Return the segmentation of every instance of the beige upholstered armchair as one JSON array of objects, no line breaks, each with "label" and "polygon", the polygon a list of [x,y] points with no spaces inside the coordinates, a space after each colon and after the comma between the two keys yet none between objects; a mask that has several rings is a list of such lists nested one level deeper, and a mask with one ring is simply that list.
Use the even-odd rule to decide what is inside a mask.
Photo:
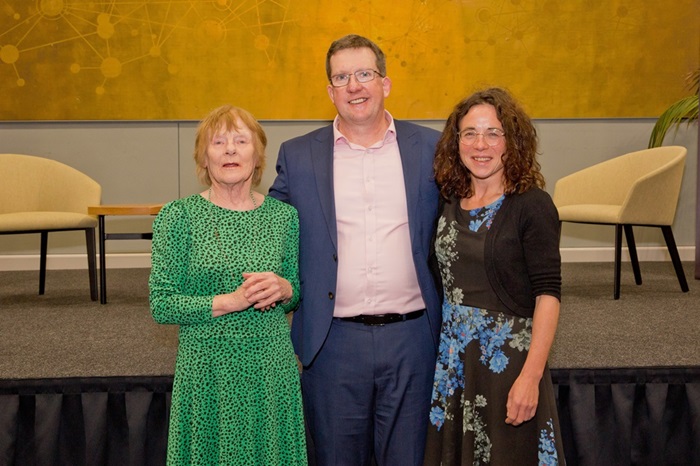
[{"label": "beige upholstered armchair", "polygon": [[620,271],[622,232],[624,230],[636,284],[640,285],[642,281],[633,233],[632,226],[647,226],[661,228],[682,291],[687,293],[688,287],[671,227],[676,212],[687,150],[680,146],[665,146],[629,153],[592,166],[562,178],[555,185],[553,200],[558,209],[560,222],[615,225],[614,299],[620,299]]},{"label": "beige upholstered armchair", "polygon": [[84,230],[86,240],[91,299],[97,300],[97,288],[95,234],[98,218],[87,214],[88,205],[99,205],[101,200],[101,186],[89,177],[75,169],[56,161],[41,157],[13,154],[0,154],[0,171],[2,178],[0,185],[0,235],[13,234],[39,233],[41,238],[40,249],[40,266],[39,295],[44,294],[45,285],[48,233],[55,231]]}]

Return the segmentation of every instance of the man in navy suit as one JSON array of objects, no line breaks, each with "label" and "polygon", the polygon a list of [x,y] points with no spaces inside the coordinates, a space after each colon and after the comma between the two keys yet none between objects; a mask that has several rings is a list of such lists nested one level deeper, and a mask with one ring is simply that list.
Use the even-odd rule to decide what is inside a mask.
[{"label": "man in navy suit", "polygon": [[327,91],[338,112],[333,124],[281,144],[277,165],[277,175],[269,194],[298,208],[300,223],[300,258],[301,304],[292,321],[292,341],[303,366],[302,388],[309,439],[310,462],[322,465],[368,465],[374,460],[379,465],[418,465],[422,463],[441,317],[438,294],[427,263],[438,206],[438,191],[433,178],[433,158],[439,132],[425,127],[393,119],[383,106],[392,84],[386,73],[385,55],[373,41],[351,34],[332,43],[326,57]]}]

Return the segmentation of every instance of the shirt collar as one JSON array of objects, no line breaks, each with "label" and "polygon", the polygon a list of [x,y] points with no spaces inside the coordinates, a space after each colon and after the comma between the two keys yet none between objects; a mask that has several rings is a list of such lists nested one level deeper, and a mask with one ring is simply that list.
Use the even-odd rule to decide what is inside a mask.
[{"label": "shirt collar", "polygon": [[[396,134],[395,123],[392,115],[386,110],[384,110],[385,114],[385,119],[390,123],[382,139],[382,140],[372,145],[372,147],[380,147],[387,143],[391,143],[396,141]],[[354,146],[342,133],[339,128],[339,117],[337,114],[333,122],[333,126],[334,144],[337,145],[340,143],[350,146]]]}]

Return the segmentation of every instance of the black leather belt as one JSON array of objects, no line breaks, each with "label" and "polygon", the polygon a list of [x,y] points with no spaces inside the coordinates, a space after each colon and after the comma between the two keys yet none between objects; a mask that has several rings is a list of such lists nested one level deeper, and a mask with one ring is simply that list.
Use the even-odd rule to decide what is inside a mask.
[{"label": "black leather belt", "polygon": [[365,325],[378,326],[415,319],[420,317],[424,314],[425,310],[420,310],[411,312],[404,314],[393,313],[376,315],[361,315],[349,317],[337,317],[334,319],[351,322],[360,323]]}]

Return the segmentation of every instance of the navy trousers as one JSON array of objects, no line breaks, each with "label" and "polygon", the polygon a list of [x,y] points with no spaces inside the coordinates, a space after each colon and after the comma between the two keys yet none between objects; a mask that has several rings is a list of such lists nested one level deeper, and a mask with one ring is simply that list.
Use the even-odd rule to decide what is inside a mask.
[{"label": "navy trousers", "polygon": [[302,390],[305,414],[309,435],[310,463],[319,466],[343,465],[354,466],[371,465],[374,461],[379,466],[417,466],[422,465],[435,365],[436,352],[426,314],[419,318],[380,326],[372,326],[334,319],[327,340],[313,363],[302,370]]}]

